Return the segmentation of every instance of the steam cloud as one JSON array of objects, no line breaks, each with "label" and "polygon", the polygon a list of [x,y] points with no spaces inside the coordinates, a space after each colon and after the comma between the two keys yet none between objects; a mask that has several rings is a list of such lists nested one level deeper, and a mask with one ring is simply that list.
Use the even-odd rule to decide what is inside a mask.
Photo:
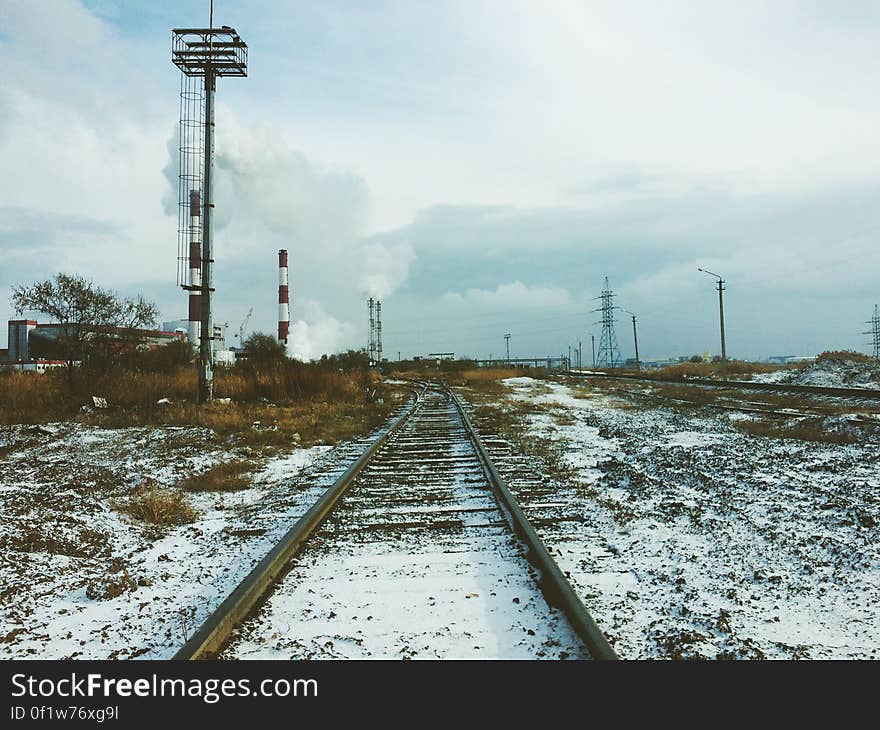
[{"label": "steam cloud", "polygon": [[[290,148],[278,132],[266,127],[242,127],[231,112],[222,106],[218,107],[218,132],[215,180],[215,240],[218,307],[244,311],[254,306],[253,329],[274,333],[277,307],[277,248],[287,248],[290,254],[290,269],[292,313],[290,355],[300,359],[313,359],[345,348],[363,346],[364,295],[385,299],[406,280],[415,255],[410,244],[384,244],[365,239],[365,220],[370,194],[365,180],[351,173],[320,169],[301,152]],[[170,187],[162,203],[166,213],[177,216],[177,159],[178,135],[176,131],[167,144],[169,159],[163,171]]]},{"label": "steam cloud", "polygon": [[364,272],[360,281],[361,288],[367,295],[381,300],[386,298],[404,283],[408,277],[410,265],[415,258],[415,254],[412,247],[409,243],[390,244],[376,243],[370,243],[363,246]]}]

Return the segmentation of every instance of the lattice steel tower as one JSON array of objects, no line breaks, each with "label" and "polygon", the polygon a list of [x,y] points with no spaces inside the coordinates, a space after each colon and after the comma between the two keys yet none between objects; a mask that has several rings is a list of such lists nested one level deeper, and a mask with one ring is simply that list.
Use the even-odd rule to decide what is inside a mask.
[{"label": "lattice steel tower", "polygon": [[198,340],[198,402],[203,403],[213,400],[213,379],[212,266],[213,262],[212,217],[213,208],[212,181],[214,124],[214,95],[218,76],[247,76],[247,46],[234,29],[227,26],[213,28],[213,7],[209,27],[200,29],[173,29],[172,34],[172,62],[182,71],[180,98],[178,269],[178,284],[189,293],[189,336],[194,345]]},{"label": "lattice steel tower", "polygon": [[601,324],[601,333],[598,354],[596,360],[596,366],[601,367],[615,368],[623,366],[614,328],[614,306],[613,302],[614,294],[610,289],[608,277],[606,275],[604,289],[599,297],[602,303],[601,308],[593,311],[601,312],[601,320],[595,324]]},{"label": "lattice steel tower", "polygon": [[872,327],[864,334],[868,334],[872,336],[873,356],[876,359],[880,360],[880,307],[875,303],[874,311],[872,319],[867,322]]}]

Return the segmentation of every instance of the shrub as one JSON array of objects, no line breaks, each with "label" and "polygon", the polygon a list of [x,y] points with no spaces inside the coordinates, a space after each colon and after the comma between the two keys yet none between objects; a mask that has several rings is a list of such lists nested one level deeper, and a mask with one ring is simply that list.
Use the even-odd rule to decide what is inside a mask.
[{"label": "shrub", "polygon": [[867,363],[872,361],[872,358],[860,352],[849,350],[841,350],[837,351],[824,351],[816,357],[816,362],[833,361],[841,361],[861,363]]},{"label": "shrub", "polygon": [[178,525],[185,524],[195,521],[197,513],[188,503],[185,495],[182,491],[175,489],[165,489],[152,484],[140,488],[127,500],[114,502],[112,507],[127,514],[135,519],[155,525]]}]

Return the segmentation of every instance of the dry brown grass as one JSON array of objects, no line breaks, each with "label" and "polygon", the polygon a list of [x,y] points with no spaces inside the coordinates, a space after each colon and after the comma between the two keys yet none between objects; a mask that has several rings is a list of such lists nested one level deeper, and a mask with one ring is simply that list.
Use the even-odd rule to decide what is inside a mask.
[{"label": "dry brown grass", "polygon": [[468,387],[483,394],[502,395],[507,392],[507,388],[501,381],[507,378],[527,376],[538,378],[544,376],[544,371],[530,369],[526,370],[510,368],[473,368],[457,373],[452,373],[440,378],[450,385]]},{"label": "dry brown grass", "polygon": [[[143,372],[118,369],[105,374],[75,371],[69,383],[66,372],[32,373],[0,372],[0,423],[28,423],[69,418],[78,413],[83,404],[89,404],[92,395],[106,398],[111,407],[128,410],[136,408],[150,410],[155,408],[157,401],[167,398],[174,402],[192,402],[196,391],[196,374],[193,368],[186,368],[173,373]],[[290,361],[261,371],[244,367],[218,370],[215,374],[215,396],[239,402],[258,402],[262,400],[285,404],[358,402],[365,399],[364,394],[375,380],[375,374],[360,370],[344,373],[330,368]]]},{"label": "dry brown grass", "polygon": [[869,363],[874,360],[867,355],[856,351],[846,350],[838,351],[824,351],[816,357],[816,362],[831,361],[844,361],[860,363]]},{"label": "dry brown grass", "polygon": [[[194,375],[188,371],[171,374],[122,372],[92,381],[88,390],[81,384],[70,392],[60,374],[0,373],[0,423],[39,422],[70,419],[105,428],[140,426],[199,426],[214,430],[216,437],[235,447],[247,447],[264,455],[296,446],[309,446],[317,443],[332,444],[364,434],[381,424],[409,395],[408,389],[389,386],[377,381],[375,374],[358,371],[351,374],[339,373],[327,368],[300,367],[295,362],[288,373],[218,372],[216,397],[253,397],[253,400],[197,405],[190,400],[195,388]],[[81,393],[93,393],[107,398],[111,408],[82,413],[80,407],[87,399]],[[255,395],[263,392],[271,394],[301,392],[303,396],[286,400]],[[173,402],[162,404],[156,402],[166,396]]]},{"label": "dry brown grass", "polygon": [[64,555],[69,557],[84,558],[93,557],[107,552],[107,535],[88,528],[81,529],[75,536],[66,536],[59,533],[55,526],[43,524],[39,526],[27,526],[17,533],[10,536],[4,548],[26,552],[44,552],[55,555]]},{"label": "dry brown grass", "polygon": [[185,494],[179,489],[162,488],[152,484],[139,487],[127,500],[115,500],[111,503],[114,508],[140,521],[159,526],[170,526],[191,523],[197,519],[197,512],[188,504]]},{"label": "dry brown grass", "polygon": [[[852,405],[817,400],[808,396],[782,392],[754,392],[732,387],[717,387],[654,382],[650,386],[634,381],[594,379],[590,383],[588,390],[586,385],[575,391],[575,397],[586,398],[599,392],[629,399],[614,406],[626,408],[622,403],[627,403],[630,409],[648,409],[664,405],[676,408],[711,406],[725,407],[743,405],[747,407],[778,410],[795,410],[834,415],[852,411]],[[869,405],[864,405],[859,408],[865,412],[874,412],[879,409]]]},{"label": "dry brown grass", "polygon": [[251,484],[251,480],[245,475],[254,468],[254,463],[237,460],[222,463],[200,474],[189,477],[178,483],[178,488],[186,492],[213,492],[236,491],[248,488]]},{"label": "dry brown grass", "polygon": [[[137,583],[129,574],[127,569],[122,568],[121,573],[117,575],[109,574],[101,578],[91,581],[86,588],[86,596],[93,600],[111,600],[125,593],[137,590]],[[111,573],[116,571],[111,569]]]},{"label": "dry brown grass", "polygon": [[34,373],[0,372],[0,423],[22,423],[31,422],[41,414],[57,412],[64,399],[63,384],[59,378],[49,377]]},{"label": "dry brown grass", "polygon": [[838,444],[851,444],[859,441],[855,434],[841,430],[830,430],[824,426],[821,419],[804,419],[792,424],[787,424],[765,420],[745,421],[739,421],[735,423],[737,428],[753,436],[780,439],[790,439],[804,441]]},{"label": "dry brown grass", "polygon": [[462,378],[472,385],[480,383],[496,381],[514,377],[541,375],[544,371],[530,369],[526,370],[514,368],[476,368],[467,370],[460,374]]},{"label": "dry brown grass", "polygon": [[[684,362],[665,367],[648,370],[643,372],[644,377],[660,379],[679,380],[689,377],[698,378],[711,378],[724,375],[721,362],[701,363]],[[727,361],[726,376],[748,376],[761,373],[773,372],[782,369],[800,369],[803,365],[780,365],[753,363],[737,360]]]},{"label": "dry brown grass", "polygon": [[155,425],[182,426],[191,425],[212,429],[218,438],[235,446],[249,447],[263,453],[271,453],[278,449],[319,444],[332,444],[364,434],[381,424],[406,397],[405,392],[394,393],[384,392],[383,402],[358,400],[351,402],[307,402],[300,405],[276,405],[260,403],[194,405],[187,403],[148,407],[129,411],[97,411],[81,418],[84,422],[108,428]]}]

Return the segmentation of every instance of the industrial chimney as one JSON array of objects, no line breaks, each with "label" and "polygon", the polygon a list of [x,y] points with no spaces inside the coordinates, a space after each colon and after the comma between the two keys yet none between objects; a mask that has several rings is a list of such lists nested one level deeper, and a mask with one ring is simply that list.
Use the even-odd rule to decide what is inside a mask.
[{"label": "industrial chimney", "polygon": [[289,310],[289,287],[288,264],[288,251],[283,249],[279,252],[279,295],[278,299],[279,305],[278,338],[280,343],[287,345],[289,334],[290,311]]},{"label": "industrial chimney", "polygon": [[188,277],[189,300],[188,313],[188,340],[195,347],[199,347],[202,315],[201,296],[202,274],[201,270],[202,258],[200,211],[201,207],[199,190],[190,190],[189,202],[190,212],[189,268]]}]

